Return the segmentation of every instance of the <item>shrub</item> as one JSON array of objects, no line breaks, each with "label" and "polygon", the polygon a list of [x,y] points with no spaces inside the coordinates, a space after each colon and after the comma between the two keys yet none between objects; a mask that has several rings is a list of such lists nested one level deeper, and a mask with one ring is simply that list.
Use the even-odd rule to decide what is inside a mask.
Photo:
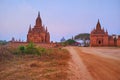
[{"label": "shrub", "polygon": [[26,47],[25,53],[26,52],[28,54],[35,54],[40,55],[39,50],[37,49],[33,43],[29,43]]},{"label": "shrub", "polygon": [[41,55],[46,53],[46,49],[41,47],[36,49],[40,50],[39,51]]},{"label": "shrub", "polygon": [[26,52],[25,51],[25,46],[20,46],[19,49],[21,52],[22,53]]},{"label": "shrub", "polygon": [[13,50],[12,51],[13,54],[21,54],[22,53],[26,54],[30,54],[41,55],[39,56],[44,55],[49,55],[52,51],[52,49],[48,49],[41,47],[37,47],[33,44],[35,43],[30,43],[26,46],[20,46],[17,48],[16,48]]}]

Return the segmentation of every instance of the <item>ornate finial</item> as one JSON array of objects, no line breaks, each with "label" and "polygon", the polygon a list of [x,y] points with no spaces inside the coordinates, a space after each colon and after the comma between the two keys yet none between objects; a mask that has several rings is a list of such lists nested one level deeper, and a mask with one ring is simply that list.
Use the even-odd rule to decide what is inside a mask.
[{"label": "ornate finial", "polygon": [[47,31],[47,25],[46,27],[46,33]]},{"label": "ornate finial", "polygon": [[40,16],[40,12],[38,12],[38,17],[36,19],[36,27],[41,27],[42,25],[42,21]]},{"label": "ornate finial", "polygon": [[31,32],[31,23],[29,26],[29,32]]},{"label": "ornate finial", "polygon": [[108,34],[107,28],[106,30],[106,34]]},{"label": "ornate finial", "polygon": [[40,17],[40,12],[38,12],[38,17]]},{"label": "ornate finial", "polygon": [[98,22],[99,24],[99,20],[98,18]]},{"label": "ornate finial", "polygon": [[31,24],[29,26],[31,29]]},{"label": "ornate finial", "polygon": [[99,18],[96,26],[96,30],[101,30],[101,26],[99,20]]}]

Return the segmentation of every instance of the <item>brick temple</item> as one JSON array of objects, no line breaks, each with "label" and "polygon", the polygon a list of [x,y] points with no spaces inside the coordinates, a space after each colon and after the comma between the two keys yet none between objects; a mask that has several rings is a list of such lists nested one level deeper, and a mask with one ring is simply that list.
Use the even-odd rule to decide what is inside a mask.
[{"label": "brick temple", "polygon": [[[41,46],[46,47],[53,47],[57,45],[56,43],[50,42],[50,35],[47,29],[47,27],[42,24],[42,20],[40,14],[40,12],[38,12],[38,15],[36,19],[34,27],[32,28],[30,24],[27,36],[27,40],[26,42],[22,41],[19,39],[20,40],[15,40],[14,36],[10,42],[14,44],[16,43],[17,44],[26,44],[30,42],[36,43]],[[92,47],[96,47],[101,46],[99,47],[106,46],[108,47],[111,46],[115,47],[120,46],[120,35],[109,35],[107,30],[104,30],[104,28],[101,28],[101,23],[100,25],[99,19],[98,21],[95,28],[91,31],[90,36],[90,46]]]},{"label": "brick temple", "polygon": [[42,20],[40,14],[40,12],[38,12],[38,17],[36,18],[36,22],[34,27],[32,29],[30,24],[27,36],[27,42],[40,43],[50,43],[50,35],[47,29],[48,28],[43,25],[42,24]]},{"label": "brick temple", "polygon": [[109,35],[107,29],[105,32],[104,27],[102,30],[101,25],[99,21],[99,19],[96,26],[96,28],[91,31],[90,38],[90,46],[120,46],[120,35]]},{"label": "brick temple", "polygon": [[20,39],[18,40],[13,37],[12,36],[12,40],[10,40],[8,45],[13,47],[17,47],[23,45],[28,45],[29,42],[31,42],[35,43],[36,46],[40,46],[45,48],[49,48],[56,47],[59,45],[57,43],[53,43],[52,40],[50,43],[50,35],[47,29],[47,27],[46,27],[42,24],[42,20],[40,14],[40,12],[38,12],[38,15],[36,19],[34,27],[32,28],[30,24],[27,36],[27,40],[25,42]]}]

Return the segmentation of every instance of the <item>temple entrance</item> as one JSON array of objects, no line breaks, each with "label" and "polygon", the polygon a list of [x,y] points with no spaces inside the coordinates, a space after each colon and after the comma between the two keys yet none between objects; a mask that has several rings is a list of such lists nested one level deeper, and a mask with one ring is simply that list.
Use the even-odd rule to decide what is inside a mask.
[{"label": "temple entrance", "polygon": [[103,40],[102,39],[98,39],[97,42],[97,43],[98,46],[102,46],[103,44]]},{"label": "temple entrance", "polygon": [[99,41],[98,43],[100,46],[101,42],[101,41]]}]

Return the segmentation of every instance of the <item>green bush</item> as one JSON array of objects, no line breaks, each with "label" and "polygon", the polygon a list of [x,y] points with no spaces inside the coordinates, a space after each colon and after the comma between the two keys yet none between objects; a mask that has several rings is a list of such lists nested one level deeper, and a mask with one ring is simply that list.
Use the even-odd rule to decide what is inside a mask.
[{"label": "green bush", "polygon": [[39,50],[37,49],[33,43],[29,43],[26,47],[25,53],[26,52],[28,54],[35,54],[40,55]]},{"label": "green bush", "polygon": [[32,43],[27,44],[29,45],[24,46],[20,46],[17,48],[13,50],[12,51],[13,54],[18,54],[16,55],[21,54],[27,54],[40,55],[40,56],[45,55],[49,55],[52,51],[52,50],[41,47],[37,47]]},{"label": "green bush", "polygon": [[19,49],[21,52],[21,53],[25,53],[25,46],[20,46]]},{"label": "green bush", "polygon": [[39,55],[47,54],[45,53],[47,52],[45,48],[39,47],[35,49],[37,49],[39,53]]}]

